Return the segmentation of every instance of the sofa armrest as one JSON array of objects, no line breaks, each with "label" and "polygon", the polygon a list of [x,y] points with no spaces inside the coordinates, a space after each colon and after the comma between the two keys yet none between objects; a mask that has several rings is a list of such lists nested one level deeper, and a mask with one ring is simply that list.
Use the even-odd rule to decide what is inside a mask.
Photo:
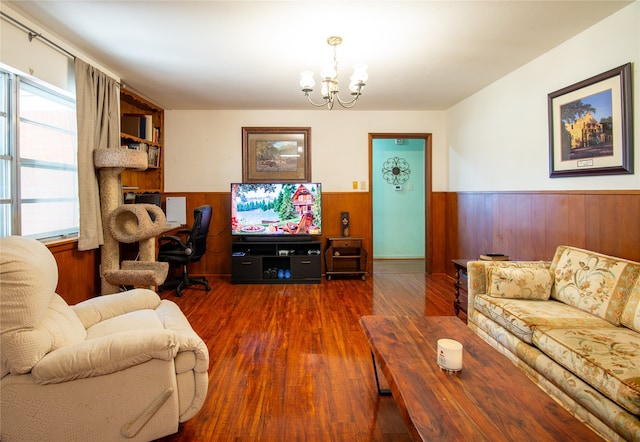
[{"label": "sofa armrest", "polygon": [[148,289],[133,289],[131,290],[114,294],[104,295],[89,299],[72,306],[71,307],[74,311],[86,329],[93,325],[110,318],[127,313],[139,310],[148,309],[156,309],[161,301],[157,293]]},{"label": "sofa armrest", "polygon": [[[180,422],[184,422],[194,416],[200,409],[205,400],[208,389],[208,381],[209,353],[207,346],[193,329],[182,311],[174,302],[164,299],[155,311],[166,330],[171,330],[175,333],[178,350],[178,354],[175,360],[175,368],[178,380],[179,393],[182,399],[180,403]],[[184,384],[179,381],[186,377],[190,381]]]},{"label": "sofa armrest", "polygon": [[544,268],[549,269],[551,265],[551,261],[471,261],[467,263],[468,283],[468,297],[467,316],[471,319],[474,308],[475,297],[480,294],[486,294],[489,281],[489,272],[498,268]]},{"label": "sofa armrest", "polygon": [[469,319],[474,309],[474,301],[476,295],[486,293],[486,272],[485,267],[486,261],[471,261],[467,263],[468,286],[467,291],[468,295],[467,316]]},{"label": "sofa armrest", "polygon": [[[175,333],[178,352],[193,352],[195,357],[195,364],[193,369],[198,372],[207,372],[209,365],[209,354],[207,346],[196,332],[192,328],[186,317],[179,307],[172,301],[164,299],[155,310],[165,329],[173,331]],[[180,372],[179,366],[175,371]]]},{"label": "sofa armrest", "polygon": [[86,340],[81,343],[64,347],[49,353],[34,366],[31,373],[35,381],[40,384],[51,384],[104,375],[123,370],[132,366],[141,364],[152,359],[171,360],[177,355],[177,346],[175,333],[167,330],[141,330],[121,332],[100,338]]}]

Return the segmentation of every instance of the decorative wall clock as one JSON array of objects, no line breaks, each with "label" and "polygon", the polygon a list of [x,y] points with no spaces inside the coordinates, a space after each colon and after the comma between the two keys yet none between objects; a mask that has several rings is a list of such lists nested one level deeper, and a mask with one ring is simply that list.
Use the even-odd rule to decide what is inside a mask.
[{"label": "decorative wall clock", "polygon": [[383,177],[387,183],[395,185],[405,183],[409,178],[411,172],[409,164],[405,159],[397,157],[387,159],[384,163],[382,169]]}]

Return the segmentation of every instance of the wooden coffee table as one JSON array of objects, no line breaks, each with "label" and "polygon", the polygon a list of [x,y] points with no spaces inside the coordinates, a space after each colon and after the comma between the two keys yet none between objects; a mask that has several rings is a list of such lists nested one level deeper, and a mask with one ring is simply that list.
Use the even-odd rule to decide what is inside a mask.
[{"label": "wooden coffee table", "polygon": [[[360,321],[371,347],[372,352],[384,375],[413,440],[420,441],[462,440],[521,441],[594,441],[602,439],[584,424],[572,416],[531,381],[508,359],[486,343],[456,317],[401,317],[363,316]],[[448,374],[438,367],[436,357],[437,341],[441,338],[452,338],[464,345],[463,370],[456,374]]]}]

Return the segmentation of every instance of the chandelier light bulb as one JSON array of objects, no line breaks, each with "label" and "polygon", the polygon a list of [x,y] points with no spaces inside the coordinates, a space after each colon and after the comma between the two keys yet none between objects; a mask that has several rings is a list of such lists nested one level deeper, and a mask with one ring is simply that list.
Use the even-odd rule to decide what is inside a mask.
[{"label": "chandelier light bulb", "polygon": [[321,93],[323,98],[328,99],[329,97],[329,87],[328,82],[324,81],[322,82]]},{"label": "chandelier light bulb", "polygon": [[315,86],[315,82],[313,78],[313,72],[311,71],[305,70],[307,71],[302,71],[300,74],[300,86],[304,92],[308,92],[312,91],[314,86]]},{"label": "chandelier light bulb", "polygon": [[364,85],[368,79],[368,75],[367,70],[368,66],[364,64],[358,64],[354,66],[354,73],[351,78],[353,82],[354,81],[360,82]]},{"label": "chandelier light bulb", "polygon": [[354,66],[354,72],[350,79],[350,83],[349,88],[352,95],[360,95],[363,87],[365,86],[368,78],[368,75],[366,71],[367,67],[368,66],[360,64]]}]

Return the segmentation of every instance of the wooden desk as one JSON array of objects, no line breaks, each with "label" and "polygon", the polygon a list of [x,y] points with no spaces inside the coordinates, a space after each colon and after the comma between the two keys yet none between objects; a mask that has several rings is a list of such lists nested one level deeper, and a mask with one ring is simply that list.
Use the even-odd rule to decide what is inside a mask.
[{"label": "wooden desk", "polygon": [[[376,360],[380,366],[413,440],[420,441],[530,441],[593,441],[601,439],[585,425],[573,417],[532,382],[509,360],[478,337],[457,317],[399,317],[363,316],[360,320]],[[464,345],[463,370],[457,374],[449,374],[438,368],[436,355],[437,341],[441,338],[452,338]]]}]

